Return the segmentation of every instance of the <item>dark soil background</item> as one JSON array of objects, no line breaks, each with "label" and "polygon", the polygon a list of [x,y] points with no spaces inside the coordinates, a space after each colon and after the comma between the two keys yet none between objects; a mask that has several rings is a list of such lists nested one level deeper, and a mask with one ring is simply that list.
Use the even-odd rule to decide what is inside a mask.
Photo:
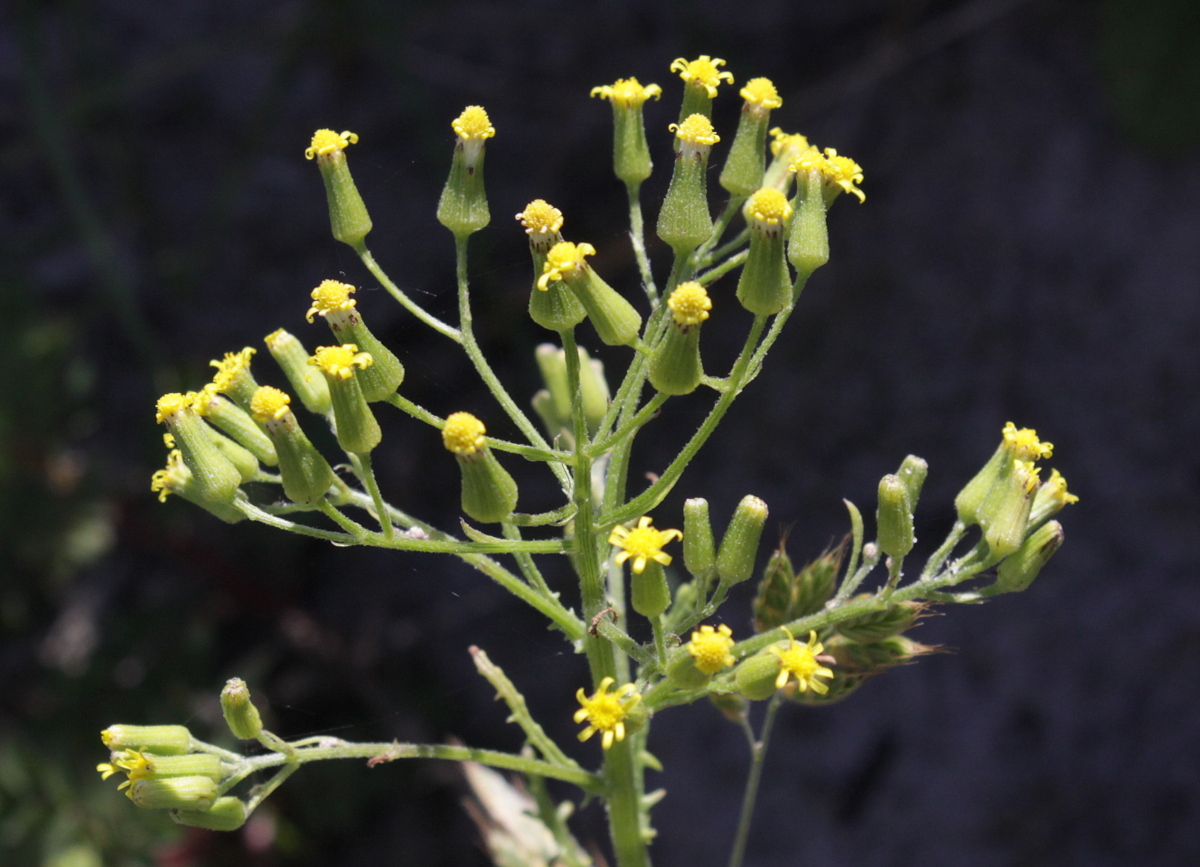
[{"label": "dark soil background", "polygon": [[[622,228],[624,192],[609,172],[610,112],[588,89],[633,74],[666,90],[646,112],[661,170],[643,193],[653,219],[680,87],[668,63],[703,53],[725,58],[737,81],[768,75],[786,100],[772,120],[861,162],[867,204],[843,196],[831,213],[832,262],[814,276],[768,367],[656,517],[676,527],[683,496],[707,496],[721,521],[747,492],[764,497],[796,560],[813,556],[846,530],[843,495],[872,512],[876,481],[913,451],[932,465],[917,523],[924,544],[948,529],[953,495],[990,453],[1006,420],[1038,428],[1081,502],[1064,515],[1068,543],[1029,592],[932,618],[913,637],[953,650],[876,679],[832,709],[789,708],[775,733],[747,865],[1054,867],[1200,864],[1200,589],[1192,559],[1198,536],[1200,325],[1200,8],[1188,0],[920,0],[526,3],[255,0],[234,4],[124,0],[21,0],[0,11],[0,267],[5,333],[0,409],[0,861],[13,867],[127,865],[485,865],[455,768],[438,762],[310,767],[286,783],[245,833],[192,835],[132,806],[91,770],[105,756],[97,732],[112,722],[187,722],[200,737],[224,738],[215,696],[228,676],[246,677],[279,733],[521,746],[465,652],[477,643],[511,674],[546,727],[585,762],[597,761],[597,744],[575,745],[570,717],[585,668],[540,621],[484,578],[445,559],[336,549],[250,525],[227,526],[175,499],[160,506],[147,487],[164,454],[152,407],[161,392],[203,384],[208,361],[285,325],[314,346],[326,331],[303,321],[310,288],[329,276],[362,285],[360,307],[409,367],[404,392],[440,414],[467,408],[506,432],[478,379],[451,345],[392,304],[348,250],[330,239],[319,175],[301,154],[318,126],[360,134],[348,157],[376,224],[368,243],[385,268],[440,316],[453,317],[452,240],[433,215],[454,142],[449,123],[465,104],[485,104],[499,133],[487,146],[492,225],[471,242],[480,341],[518,398],[539,388],[531,351],[547,337],[524,314],[530,277],[524,236],[509,216],[540,196],[564,209],[569,237],[596,245],[598,268],[632,297],[635,277]],[[706,705],[658,718],[650,746],[666,766],[654,858],[660,866],[725,864],[746,767],[743,735]],[[426,428],[381,407],[386,442],[376,458],[392,501],[445,527],[457,523],[457,471]],[[634,475],[661,469],[705,407],[699,398],[672,401],[640,441]],[[725,280],[704,337],[710,370],[726,365],[749,322]],[[740,101],[731,87],[718,100],[717,127],[730,141]],[[602,816],[589,806],[576,827],[582,840],[603,840]],[[726,617],[740,635],[750,627],[745,594]],[[530,481],[524,506],[552,504]],[[619,372],[628,351],[600,353]]]}]

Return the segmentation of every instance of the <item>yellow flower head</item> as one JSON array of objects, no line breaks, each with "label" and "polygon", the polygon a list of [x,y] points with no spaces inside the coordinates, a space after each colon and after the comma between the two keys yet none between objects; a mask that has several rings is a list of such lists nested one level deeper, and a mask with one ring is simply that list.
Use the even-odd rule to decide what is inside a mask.
[{"label": "yellow flower head", "polygon": [[763,187],[752,194],[748,199],[744,207],[744,213],[752,225],[756,224],[760,227],[772,227],[780,225],[792,216],[793,209],[785,195],[775,187]]},{"label": "yellow flower head", "polygon": [[356,344],[344,344],[339,346],[318,347],[313,356],[309,360],[309,364],[318,367],[323,373],[345,380],[352,376],[355,368],[364,369],[373,363],[373,359],[369,353],[359,352]]},{"label": "yellow flower head", "polygon": [[250,404],[250,411],[253,419],[261,424],[282,419],[289,412],[290,396],[281,390],[271,386],[262,386],[255,391]]},{"label": "yellow flower head", "polygon": [[865,202],[865,193],[855,185],[863,182],[863,172],[861,167],[850,158],[838,155],[835,149],[827,147],[822,155],[815,148],[803,154],[793,163],[790,170],[797,173],[815,170],[821,173],[827,182],[838,185],[844,191],[855,195],[860,202]]},{"label": "yellow flower head", "polygon": [[562,212],[542,199],[535,199],[529,203],[523,211],[517,214],[515,218],[522,223],[526,233],[532,235],[536,234],[545,235],[556,233],[561,230],[564,220]]},{"label": "yellow flower head", "polygon": [[223,360],[210,360],[210,366],[217,368],[217,373],[213,376],[212,385],[215,391],[225,393],[230,391],[241,376],[249,372],[251,360],[256,351],[253,347],[246,347],[238,353],[225,353]]},{"label": "yellow flower head", "polygon": [[677,138],[685,145],[700,146],[711,146],[719,142],[721,138],[716,134],[710,119],[699,113],[688,116],[681,124],[669,124],[669,130],[676,133]]},{"label": "yellow flower head", "polygon": [[310,146],[305,152],[305,157],[310,160],[317,156],[327,155],[346,148],[350,144],[357,143],[358,135],[352,132],[345,131],[340,134],[328,129],[319,129],[314,134]]},{"label": "yellow flower head", "polygon": [[576,244],[564,241],[555,244],[547,254],[542,273],[537,284],[539,290],[547,290],[550,283],[572,277],[586,269],[585,257],[596,254],[595,248],[587,243]]},{"label": "yellow flower head", "polygon": [[781,664],[781,669],[775,683],[776,690],[783,688],[790,678],[794,678],[800,691],[804,692],[811,688],[815,693],[824,694],[828,692],[828,686],[816,679],[820,677],[833,678],[833,672],[818,661],[817,657],[824,652],[823,644],[817,641],[815,631],[810,631],[808,642],[804,644],[799,644],[785,627],[789,641],[785,648],[774,645],[769,649],[779,657]]},{"label": "yellow flower head", "polygon": [[768,79],[764,77],[758,77],[751,80],[739,91],[744,100],[756,109],[764,110],[772,110],[782,106],[782,100],[774,84]]},{"label": "yellow flower head", "polygon": [[628,79],[619,79],[612,85],[597,86],[591,90],[590,96],[608,100],[615,106],[622,108],[638,108],[651,98],[659,99],[663,90],[656,84],[642,86],[635,76]]},{"label": "yellow flower head", "polygon": [[727,71],[719,71],[718,67],[725,65],[726,61],[719,58],[711,58],[707,55],[702,55],[692,62],[682,58],[678,58],[670,65],[670,71],[679,73],[680,77],[686,84],[697,87],[703,87],[710,98],[716,98],[718,85],[724,80],[732,84],[734,79],[731,73]]},{"label": "yellow flower head", "polygon": [[737,659],[729,652],[733,645],[732,633],[729,626],[722,624],[716,629],[709,625],[701,626],[699,630],[692,633],[691,639],[686,648],[694,658],[696,668],[707,675],[712,675],[734,664]]},{"label": "yellow flower head", "polygon": [[180,413],[184,412],[191,407],[194,393],[183,394],[179,393],[167,393],[158,399],[156,406],[156,422],[161,423],[167,422]]},{"label": "yellow flower head", "polygon": [[117,773],[124,772],[128,775],[127,779],[118,787],[118,791],[130,786],[134,781],[151,777],[153,772],[150,758],[133,749],[127,749],[112,754],[110,762],[98,764],[96,768],[104,780]]},{"label": "yellow flower head", "polygon": [[775,157],[785,159],[790,163],[804,153],[813,149],[804,135],[800,134],[787,134],[779,126],[769,130],[772,138],[770,145],[771,154]]},{"label": "yellow flower head", "polygon": [[1018,430],[1010,420],[1002,431],[1004,445],[1013,455],[1017,460],[1030,461],[1051,457],[1053,452],[1053,443],[1039,441],[1035,430],[1024,428]]},{"label": "yellow flower head", "polygon": [[641,702],[641,697],[633,683],[628,683],[611,693],[606,690],[616,681],[613,677],[604,677],[594,694],[589,698],[581,687],[577,692],[577,699],[582,707],[573,715],[576,723],[588,722],[588,727],[578,734],[579,741],[586,741],[598,731],[602,733],[602,746],[606,751],[615,742],[624,740],[626,732],[624,720],[631,710]]},{"label": "yellow flower head", "polygon": [[1015,477],[1024,485],[1026,493],[1033,494],[1041,484],[1039,475],[1040,469],[1033,460],[1021,460],[1019,459],[1015,461],[1014,472]]},{"label": "yellow flower head", "polygon": [[486,428],[480,420],[468,412],[454,412],[447,418],[442,431],[443,442],[447,450],[459,455],[471,455],[484,447]]},{"label": "yellow flower head", "polygon": [[480,106],[468,106],[463,111],[452,123],[453,130],[462,140],[485,140],[494,136],[496,132],[490,121],[486,111]]},{"label": "yellow flower head", "polygon": [[712,307],[712,302],[706,290],[698,281],[688,281],[678,285],[669,297],[667,303],[675,322],[682,326],[696,326],[706,320]]},{"label": "yellow flower head", "polygon": [[169,452],[166,467],[153,473],[151,480],[151,492],[159,494],[159,502],[165,502],[169,494],[174,493],[190,478],[190,472],[183,463],[181,453],[177,448]]},{"label": "yellow flower head", "polygon": [[648,516],[642,516],[633,530],[620,525],[613,527],[608,540],[609,544],[623,549],[615,556],[615,561],[619,566],[632,558],[632,572],[639,574],[643,572],[649,560],[653,560],[665,566],[671,563],[672,557],[661,550],[669,542],[684,538],[682,533],[679,529],[657,530],[651,526],[652,518]]},{"label": "yellow flower head", "polygon": [[1080,497],[1068,492],[1066,480],[1057,469],[1053,469],[1050,477],[1042,486],[1048,493],[1052,500],[1061,506],[1077,503]]},{"label": "yellow flower head", "polygon": [[354,286],[334,280],[327,279],[311,291],[312,304],[306,314],[306,320],[311,323],[315,314],[324,316],[327,312],[337,310],[349,310],[355,307],[356,301],[349,296],[357,290]]}]

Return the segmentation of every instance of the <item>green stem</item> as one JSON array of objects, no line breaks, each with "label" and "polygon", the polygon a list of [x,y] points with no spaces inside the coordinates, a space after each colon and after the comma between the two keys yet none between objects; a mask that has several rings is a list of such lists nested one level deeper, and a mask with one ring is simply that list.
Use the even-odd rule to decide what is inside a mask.
[{"label": "green stem", "polygon": [[235,501],[235,506],[250,519],[282,530],[334,542],[343,545],[351,545],[358,544],[359,540],[353,535],[314,528],[303,524],[299,524],[269,513],[244,500],[239,499]]},{"label": "green stem", "polygon": [[[525,577],[528,583],[548,598],[555,598],[540,571],[528,553],[520,552],[513,555],[521,572]],[[513,541],[522,541],[519,529],[511,523],[503,522],[502,527],[505,537]]]},{"label": "green stem", "polygon": [[759,739],[751,743],[752,757],[741,809],[739,823],[728,867],[740,867],[743,859],[766,753],[775,718],[782,699],[778,690],[770,700]]},{"label": "green stem", "polygon": [[[372,536],[377,534],[372,534],[364,527],[344,515],[326,499],[320,499],[315,504],[318,509],[344,530],[354,536],[358,544],[369,544]],[[382,539],[382,535],[377,538]]]},{"label": "green stem", "polygon": [[655,661],[660,672],[666,672],[666,648],[664,622],[662,615],[658,615],[650,618],[651,622],[655,652]]},{"label": "green stem", "polygon": [[748,250],[744,250],[725,260],[718,265],[701,273],[697,279],[701,284],[707,286],[728,272],[742,265],[748,257]]},{"label": "green stem", "polygon": [[714,223],[712,232],[709,237],[692,255],[693,267],[698,267],[708,256],[709,252],[717,243],[740,208],[746,197],[740,197],[734,196],[729,199],[721,214]]},{"label": "green stem", "polygon": [[652,306],[656,306],[658,302],[658,295],[644,241],[644,226],[643,217],[640,201],[640,183],[626,183],[630,213],[630,237],[634,252],[645,290]]},{"label": "green stem", "polygon": [[378,485],[371,462],[370,453],[362,453],[353,456],[357,463],[356,472],[364,483],[372,500],[374,508],[374,515],[379,523],[385,539],[389,541],[395,536],[394,528]]},{"label": "green stem", "polygon": [[698,263],[698,268],[702,268],[710,266],[711,264],[748,243],[749,233],[749,227],[744,227],[734,238],[704,256]]},{"label": "green stem", "polygon": [[391,295],[402,305],[411,312],[421,321],[439,333],[458,343],[463,343],[460,331],[443,322],[430,314],[415,302],[394,283],[376,262],[368,249],[364,245],[357,249],[361,259],[368,269]]},{"label": "green stem", "polygon": [[[564,452],[539,448],[492,437],[485,437],[487,444],[497,450],[518,454],[532,461],[569,463],[570,455]],[[445,426],[445,420],[397,394],[391,394],[385,400],[418,420],[440,430]]]}]

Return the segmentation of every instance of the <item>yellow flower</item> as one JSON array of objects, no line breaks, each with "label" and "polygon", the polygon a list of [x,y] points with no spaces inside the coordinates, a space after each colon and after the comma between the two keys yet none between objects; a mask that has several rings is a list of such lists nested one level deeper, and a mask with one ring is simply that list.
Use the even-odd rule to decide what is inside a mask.
[{"label": "yellow flower", "polygon": [[802,154],[813,149],[804,135],[800,134],[787,134],[778,126],[769,131],[772,138],[770,149],[774,157],[787,157],[789,163],[797,158]]},{"label": "yellow flower", "polygon": [[1053,469],[1050,477],[1042,486],[1047,492],[1046,496],[1060,506],[1077,503],[1080,497],[1068,492],[1066,480],[1057,469]]},{"label": "yellow flower", "polygon": [[764,77],[758,77],[751,80],[739,91],[744,100],[756,109],[765,110],[775,109],[782,106],[782,100],[774,84],[768,79]]},{"label": "yellow flower", "polygon": [[669,130],[676,133],[677,138],[685,145],[699,146],[711,146],[719,142],[720,138],[716,133],[710,120],[702,114],[691,114],[681,124],[669,124]]},{"label": "yellow flower", "polygon": [[642,516],[638,521],[637,526],[632,530],[620,525],[613,527],[608,540],[609,544],[622,548],[615,558],[616,564],[620,565],[632,558],[632,571],[638,574],[643,573],[648,561],[653,560],[665,566],[671,563],[672,557],[661,550],[664,545],[674,540],[683,539],[683,533],[677,529],[657,530],[651,526],[652,518],[648,516]]},{"label": "yellow flower", "polygon": [[710,625],[701,626],[699,630],[692,633],[691,639],[687,646],[688,651],[694,658],[696,668],[707,675],[712,675],[734,664],[737,660],[730,652],[733,642],[731,628],[722,623],[716,630]]},{"label": "yellow flower", "polygon": [[639,107],[650,98],[658,99],[661,95],[661,88],[656,84],[642,86],[635,76],[628,79],[619,79],[612,85],[597,86],[591,90],[590,96],[609,100],[615,106],[623,108],[634,108]]},{"label": "yellow flower", "polygon": [[191,407],[194,393],[183,394],[179,393],[167,393],[160,397],[156,405],[156,419],[157,423],[163,423],[167,420]]},{"label": "yellow flower", "polygon": [[585,257],[596,254],[595,248],[587,243],[576,244],[564,241],[555,244],[548,252],[541,276],[537,285],[540,290],[546,291],[550,283],[575,275],[586,267]]},{"label": "yellow flower", "polygon": [[453,130],[462,140],[483,140],[495,136],[496,130],[492,125],[486,111],[480,106],[468,106],[463,111],[452,123]]},{"label": "yellow flower", "polygon": [[582,707],[574,713],[574,722],[579,723],[586,721],[590,724],[578,735],[579,741],[586,741],[598,731],[602,733],[602,747],[607,751],[615,741],[623,741],[626,733],[624,720],[632,708],[641,703],[641,697],[633,683],[627,683],[613,693],[607,693],[608,688],[616,681],[611,677],[604,677],[594,695],[588,698],[581,687],[577,692],[577,699]]},{"label": "yellow flower", "polygon": [[168,453],[167,466],[155,472],[151,479],[151,491],[159,494],[159,502],[165,502],[169,494],[173,493],[190,479],[191,475],[182,461],[182,454],[180,450],[174,449]]},{"label": "yellow flower", "polygon": [[863,182],[863,172],[861,167],[850,158],[838,155],[836,149],[826,148],[823,155],[814,149],[801,155],[791,166],[791,171],[798,173],[813,170],[819,171],[828,182],[835,184],[843,190],[856,196],[860,202],[865,202],[865,193],[855,185]]},{"label": "yellow flower", "polygon": [[709,312],[712,307],[712,302],[706,290],[698,281],[687,281],[678,285],[668,298],[667,303],[675,322],[682,326],[693,326],[698,325],[709,318]]},{"label": "yellow flower", "polygon": [[354,374],[354,368],[364,369],[372,364],[373,360],[370,354],[365,352],[359,352],[356,344],[345,344],[338,346],[318,347],[313,356],[309,360],[309,364],[317,367],[324,373],[342,380],[348,379]]},{"label": "yellow flower", "polygon": [[811,688],[815,693],[824,694],[828,692],[828,686],[816,679],[820,677],[833,678],[832,670],[820,664],[817,658],[824,650],[823,644],[817,641],[815,631],[811,631],[807,644],[799,644],[785,627],[789,641],[788,646],[782,649],[775,644],[769,649],[779,657],[781,664],[781,669],[775,683],[776,690],[783,688],[790,678],[794,677],[800,691],[804,692]]},{"label": "yellow flower", "polygon": [[320,285],[312,290],[311,297],[313,302],[306,314],[306,320],[311,323],[315,314],[323,316],[328,312],[335,310],[349,310],[355,307],[356,302],[349,296],[357,290],[352,285],[333,280],[324,280]]},{"label": "yellow flower", "polygon": [[1003,430],[1003,441],[1017,460],[1032,461],[1042,458],[1052,457],[1053,443],[1039,441],[1035,430],[1026,428],[1018,429],[1010,420]]},{"label": "yellow flower", "polygon": [[442,431],[443,442],[447,450],[459,455],[472,455],[485,446],[485,437],[486,429],[483,423],[479,419],[467,412],[455,412],[447,418]]},{"label": "yellow flower", "polygon": [[129,777],[118,787],[118,791],[130,786],[135,780],[149,778],[152,774],[151,763],[148,757],[133,749],[127,749],[112,754],[110,762],[98,764],[96,770],[101,773],[102,779],[106,780],[111,776],[120,772],[125,772]]},{"label": "yellow flower", "polygon": [[240,377],[249,372],[251,358],[257,351],[252,347],[246,347],[238,353],[225,353],[223,360],[211,360],[209,365],[218,369],[213,378],[212,385],[217,392],[227,393],[233,388]]},{"label": "yellow flower", "polygon": [[515,218],[522,223],[526,233],[532,235],[536,234],[545,235],[556,233],[561,230],[564,220],[562,212],[542,199],[535,199],[527,205],[523,211],[517,214]]},{"label": "yellow flower", "polygon": [[289,412],[290,396],[281,390],[270,386],[262,386],[256,390],[250,404],[250,411],[253,419],[261,424],[280,420]]},{"label": "yellow flower", "polygon": [[726,61],[719,58],[711,58],[706,54],[691,62],[683,58],[678,58],[670,65],[670,71],[677,72],[685,83],[704,88],[711,99],[717,95],[717,88],[721,81],[726,81],[732,84],[734,79],[731,73],[727,71],[719,71],[718,67],[725,65]]},{"label": "yellow flower", "polygon": [[310,146],[305,152],[305,157],[310,160],[317,156],[327,155],[345,148],[350,144],[357,143],[358,137],[354,132],[345,131],[340,134],[328,129],[319,129],[314,134]]},{"label": "yellow flower", "polygon": [[793,209],[785,195],[775,187],[763,187],[752,194],[748,199],[744,208],[745,214],[751,221],[768,226],[779,226],[792,216]]}]

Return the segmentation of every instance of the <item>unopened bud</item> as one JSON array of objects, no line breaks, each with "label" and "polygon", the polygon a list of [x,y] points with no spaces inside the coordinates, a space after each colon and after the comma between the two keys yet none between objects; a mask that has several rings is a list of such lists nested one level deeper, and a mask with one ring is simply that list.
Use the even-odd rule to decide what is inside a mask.
[{"label": "unopened bud", "polygon": [[752,576],[760,537],[768,515],[768,508],[764,501],[754,496],[745,496],[739,504],[722,539],[716,560],[716,567],[722,585],[728,587],[746,580]]},{"label": "unopened bud", "polygon": [[915,542],[912,507],[908,492],[908,488],[900,478],[894,475],[886,475],[881,479],[878,489],[877,532],[878,545],[884,554],[898,560],[903,558],[913,547]]},{"label": "unopened bud", "polygon": [[234,677],[228,680],[221,693],[221,704],[224,717],[232,733],[238,738],[244,740],[256,740],[263,729],[260,713],[252,702],[248,687],[242,679]]},{"label": "unopened bud", "polygon": [[208,811],[184,810],[171,810],[168,815],[178,824],[216,831],[233,831],[243,827],[248,816],[245,804],[236,797],[225,796],[217,798]]}]

